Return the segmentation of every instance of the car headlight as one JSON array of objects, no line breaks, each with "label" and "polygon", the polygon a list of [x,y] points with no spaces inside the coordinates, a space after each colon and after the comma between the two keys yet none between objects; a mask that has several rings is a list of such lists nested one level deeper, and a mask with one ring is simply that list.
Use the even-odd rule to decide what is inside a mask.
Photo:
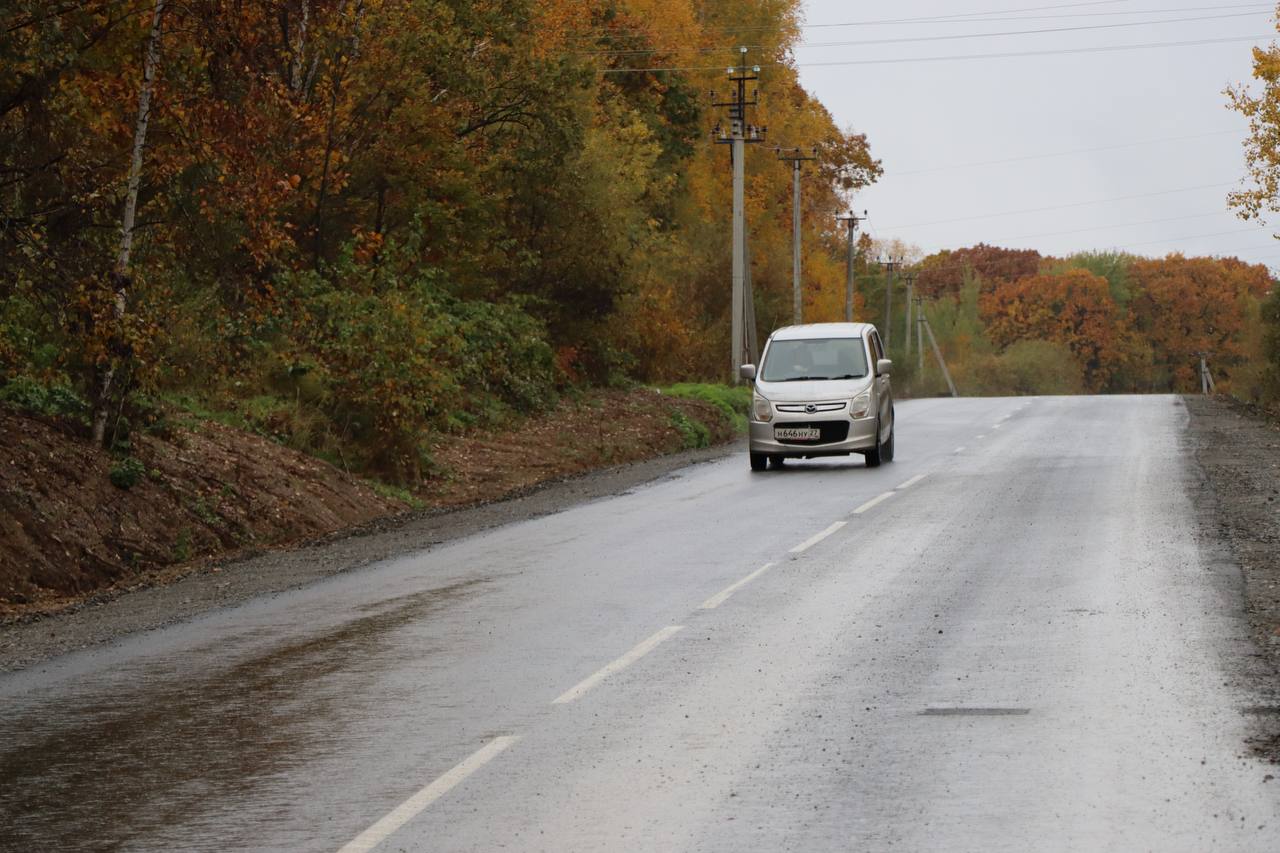
[{"label": "car headlight", "polygon": [[871,396],[870,389],[854,397],[850,406],[850,414],[851,418],[856,419],[867,417],[871,409]]},{"label": "car headlight", "polygon": [[766,422],[771,421],[773,413],[770,401],[757,393],[753,393],[753,405],[752,407],[754,416],[757,421]]}]

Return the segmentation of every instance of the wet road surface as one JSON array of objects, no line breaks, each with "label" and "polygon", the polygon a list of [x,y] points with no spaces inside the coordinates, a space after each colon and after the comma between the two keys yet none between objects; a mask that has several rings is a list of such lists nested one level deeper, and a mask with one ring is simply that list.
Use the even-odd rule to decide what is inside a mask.
[{"label": "wet road surface", "polygon": [[899,405],[898,461],[873,470],[856,461],[808,461],[753,476],[743,454],[546,518],[516,524],[0,678],[0,848],[16,850],[884,850],[1278,850],[1280,784],[1244,752],[1251,697],[1233,674],[1250,649],[1239,609],[1238,574],[1218,547],[1196,543],[1190,459],[1179,443],[1187,415],[1176,397],[919,400]]}]

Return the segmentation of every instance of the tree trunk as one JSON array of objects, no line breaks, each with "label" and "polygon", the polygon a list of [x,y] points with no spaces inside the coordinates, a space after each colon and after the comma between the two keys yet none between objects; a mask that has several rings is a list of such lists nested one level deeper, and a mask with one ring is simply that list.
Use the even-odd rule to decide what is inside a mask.
[{"label": "tree trunk", "polygon": [[[132,157],[128,174],[121,230],[121,238],[112,280],[115,291],[114,318],[118,328],[123,323],[128,307],[128,284],[138,197],[140,187],[151,101],[157,69],[162,20],[167,0],[155,0],[139,96]],[[100,444],[104,442],[111,394],[116,371],[116,354],[109,352],[98,391],[93,420],[93,439]]]},{"label": "tree trunk", "polygon": [[303,93],[306,82],[306,78],[303,71],[306,46],[306,41],[309,22],[310,0],[301,0],[298,26],[292,36],[291,50],[292,54],[290,72],[290,86],[294,96],[299,96]]}]

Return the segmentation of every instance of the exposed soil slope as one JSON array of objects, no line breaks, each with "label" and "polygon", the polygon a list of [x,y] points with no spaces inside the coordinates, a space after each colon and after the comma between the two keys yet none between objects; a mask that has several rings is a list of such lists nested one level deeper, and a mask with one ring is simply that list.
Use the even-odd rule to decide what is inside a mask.
[{"label": "exposed soil slope", "polygon": [[[733,427],[714,405],[665,395],[649,389],[597,393],[581,400],[565,402],[554,412],[525,421],[518,429],[438,438],[431,447],[432,457],[444,473],[427,481],[417,495],[434,507],[457,507],[505,497],[546,481],[702,445],[717,445],[733,438]],[[674,419],[683,416],[685,424],[705,426],[707,433],[701,440],[679,430]]]},{"label": "exposed soil slope", "polygon": [[[146,470],[128,490],[113,486],[109,475],[115,460],[60,424],[0,408],[0,534],[0,620],[52,612],[91,597],[183,578],[201,559],[298,543],[411,513],[406,503],[378,494],[366,483],[330,465],[257,436],[214,423],[178,429],[167,439],[139,435],[133,451]],[[643,390],[594,393],[508,430],[437,438],[431,449],[440,471],[414,491],[430,511],[479,504],[526,492],[539,484],[588,471],[730,439],[733,427],[715,406]]]},{"label": "exposed soil slope", "polygon": [[156,571],[204,555],[316,536],[406,509],[400,502],[379,496],[369,486],[320,461],[255,436],[214,423],[176,430],[169,441],[146,435],[135,439],[134,454],[146,471],[128,490],[114,486],[109,478],[114,458],[57,424],[0,409],[0,433],[9,439],[0,449],[0,609],[37,609],[109,587],[156,579]]}]

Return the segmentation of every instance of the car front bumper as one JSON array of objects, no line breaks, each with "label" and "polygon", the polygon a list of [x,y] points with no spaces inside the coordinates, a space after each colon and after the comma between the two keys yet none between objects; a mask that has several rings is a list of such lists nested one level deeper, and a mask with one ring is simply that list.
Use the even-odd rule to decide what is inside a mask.
[{"label": "car front bumper", "polygon": [[[813,418],[797,419],[776,418],[771,422],[750,421],[749,447],[750,452],[787,457],[809,457],[843,455],[854,453],[865,453],[875,448],[878,442],[875,418],[850,419],[846,417],[839,419],[835,418],[817,419]],[[832,442],[780,442],[774,438],[774,426],[799,426],[825,422],[830,423],[847,423],[849,427],[847,438]]]}]

